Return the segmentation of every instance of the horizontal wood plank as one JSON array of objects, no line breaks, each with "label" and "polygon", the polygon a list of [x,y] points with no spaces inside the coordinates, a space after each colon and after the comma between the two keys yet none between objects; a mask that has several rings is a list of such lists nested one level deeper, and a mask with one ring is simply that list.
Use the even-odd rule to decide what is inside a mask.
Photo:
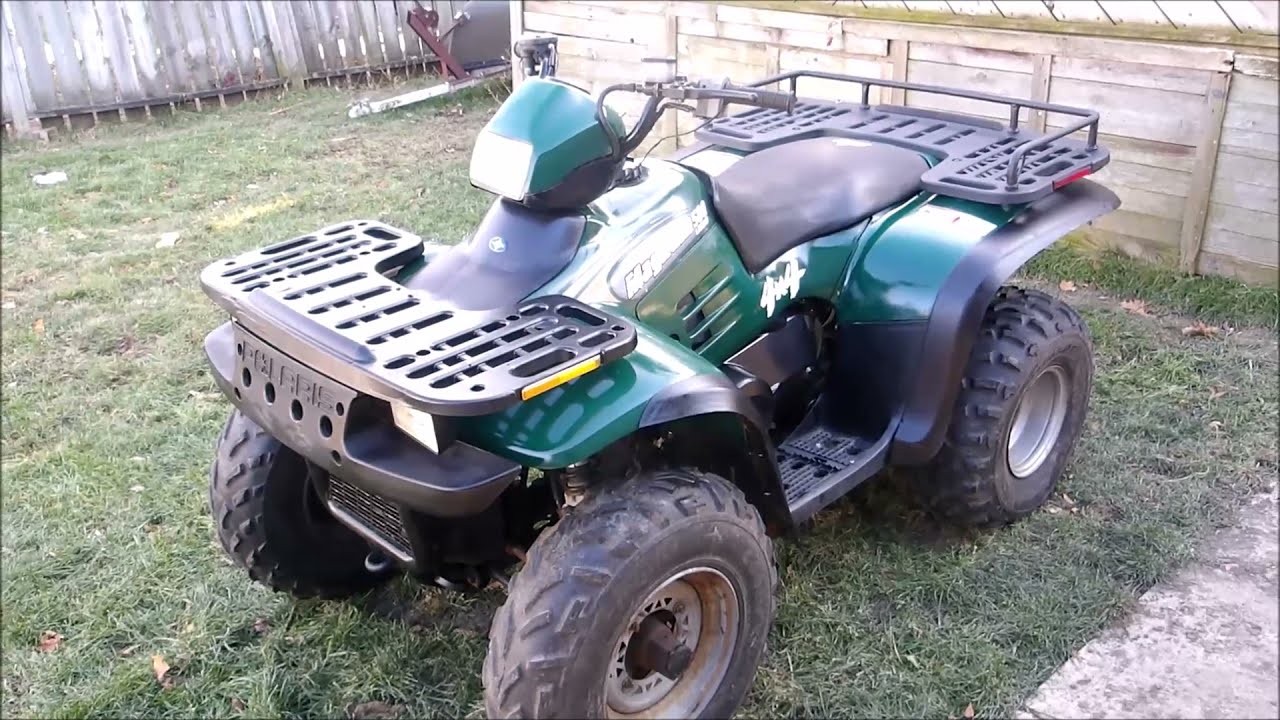
[{"label": "horizontal wood plank", "polygon": [[1273,134],[1254,132],[1232,128],[1223,128],[1221,140],[1221,147],[1225,151],[1271,160],[1280,160],[1280,138]]},{"label": "horizontal wood plank", "polygon": [[908,49],[908,59],[955,65],[971,68],[982,68],[1029,74],[1033,72],[1034,56],[1030,54],[931,43],[911,42]]},{"label": "horizontal wood plank", "polygon": [[1269,57],[1249,55],[1237,55],[1234,65],[1235,72],[1248,75],[1275,80],[1280,79],[1280,60],[1274,57]]},{"label": "horizontal wood plank", "polygon": [[1189,192],[1191,173],[1112,160],[1113,161],[1092,177],[1105,185],[1114,182],[1136,188],[1143,188],[1150,191],[1185,198]]},{"label": "horizontal wood plank", "polygon": [[[813,70],[835,72],[864,77],[881,78],[892,77],[891,67],[884,59],[867,56],[856,56],[837,53],[828,53],[783,48],[780,53],[779,62],[780,73],[795,70]],[[803,97],[842,101],[859,101],[861,96],[861,84],[814,78],[801,78],[797,85],[797,93]],[[881,87],[872,87],[870,98],[872,103],[882,102]]]},{"label": "horizontal wood plank", "polygon": [[1199,142],[1205,110],[1204,98],[1177,92],[1121,86],[1056,77],[1050,86],[1050,102],[1096,110],[1100,114],[1108,132],[1112,134],[1185,145],[1194,145]]},{"label": "horizontal wood plank", "polygon": [[1150,262],[1171,266],[1176,262],[1177,252],[1176,243],[1169,243],[1131,235],[1103,228],[1096,221],[1080,231],[1087,246],[1097,249],[1107,248],[1116,250],[1130,257],[1138,258]]},{"label": "horizontal wood plank", "polygon": [[1107,60],[1214,71],[1227,71],[1231,69],[1235,51],[1220,48],[1124,40],[1077,35],[1063,35],[1033,32],[919,24],[855,19],[846,19],[843,24],[846,35],[850,34],[888,39],[907,39],[920,42],[957,45],[1015,52]]},{"label": "horizontal wood plank", "polygon": [[1275,188],[1280,186],[1280,180],[1277,176],[1277,162],[1241,154],[1223,151],[1219,153],[1215,170],[1215,177],[1233,180]]},{"label": "horizontal wood plank", "polygon": [[1254,264],[1275,267],[1280,264],[1280,245],[1274,241],[1241,234],[1209,225],[1205,233],[1203,248],[1207,251],[1229,256]]},{"label": "horizontal wood plank", "polygon": [[1238,73],[1234,73],[1229,92],[1229,102],[1243,102],[1272,107],[1280,106],[1280,81],[1273,79],[1269,79]]},{"label": "horizontal wood plank", "polygon": [[1206,251],[1201,254],[1199,261],[1198,270],[1201,274],[1216,275],[1235,279],[1252,284],[1274,287],[1280,284],[1280,273],[1274,265],[1262,265],[1253,263],[1228,255]]},{"label": "horizontal wood plank", "polygon": [[649,50],[642,45],[590,38],[581,38],[569,36],[562,36],[558,39],[557,52],[562,56],[572,56],[607,62],[627,62],[638,63],[649,54]]},{"label": "horizontal wood plank", "polygon": [[1219,229],[1272,242],[1280,242],[1280,217],[1276,213],[1252,210],[1218,204],[1212,204],[1209,210],[1207,227],[1215,229]]},{"label": "horizontal wood plank", "polygon": [[[1025,99],[1031,92],[1032,76],[1028,73],[1016,73],[998,70],[962,67],[953,65],[915,60],[908,62],[907,81],[961,89],[981,87],[985,92]],[[992,102],[912,91],[906,93],[907,105],[911,106],[965,113],[986,117],[1007,119],[1009,111],[1007,106]]]},{"label": "horizontal wood plank", "polygon": [[1229,101],[1226,110],[1223,123],[1224,128],[1230,128],[1274,135],[1280,134],[1280,114],[1276,107],[1251,103]]},{"label": "horizontal wood plank", "polygon": [[1059,56],[1054,58],[1052,72],[1054,77],[1179,92],[1200,95],[1206,94],[1211,73],[1207,71],[1155,65],[1148,65],[1119,61]]},{"label": "horizontal wood plank", "polygon": [[1093,220],[1093,225],[1101,229],[1152,241],[1161,245],[1167,245],[1172,249],[1178,246],[1181,227],[1181,221],[1134,212],[1123,209],[1119,209]]},{"label": "horizontal wood plank", "polygon": [[1150,215],[1180,222],[1183,216],[1186,200],[1185,198],[1152,191],[1144,188],[1136,188],[1112,181],[1105,183],[1107,187],[1115,193],[1121,201],[1121,209],[1145,215]]},{"label": "horizontal wood plank", "polygon": [[1218,176],[1214,180],[1210,197],[1211,203],[1280,215],[1280,189],[1256,184],[1238,181]]},{"label": "horizontal wood plank", "polygon": [[609,20],[589,20],[542,13],[524,12],[524,23],[527,30],[567,36],[604,39],[614,41],[656,46],[663,42],[666,32],[666,21],[662,16],[638,14],[628,17],[625,22],[616,22]]},{"label": "horizontal wood plank", "polygon": [[796,30],[820,33],[826,33],[832,22],[839,24],[839,19],[816,14],[779,11],[770,9],[720,4],[716,6],[716,20],[723,22],[747,24],[772,28]]}]

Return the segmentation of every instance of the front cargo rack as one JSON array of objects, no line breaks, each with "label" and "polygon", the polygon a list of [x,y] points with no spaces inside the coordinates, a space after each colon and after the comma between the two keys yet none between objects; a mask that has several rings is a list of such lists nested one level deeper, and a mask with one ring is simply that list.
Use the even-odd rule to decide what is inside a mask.
[{"label": "front cargo rack", "polygon": [[496,310],[466,311],[455,309],[424,291],[409,289],[384,275],[417,259],[424,253],[420,237],[375,221],[352,221],[212,263],[200,275],[205,292],[242,327],[305,366],[363,393],[441,415],[466,416],[495,413],[515,404],[551,378],[598,362],[604,364],[629,353],[636,346],[636,330],[628,321],[564,296],[537,297]]},{"label": "front cargo rack", "polygon": [[[790,141],[825,136],[844,137],[896,145],[929,155],[940,161],[921,175],[921,186],[927,191],[982,203],[1008,205],[1032,202],[1073,181],[1103,168],[1109,161],[1109,151],[1097,143],[1099,114],[1095,111],[1029,100],[928,85],[816,71],[803,70],[784,73],[750,84],[756,87],[787,81],[793,94],[800,78],[807,77],[861,84],[860,103],[799,99],[792,113],[757,108],[713,121],[695,133],[699,141],[750,152]],[[964,114],[869,103],[871,87],[885,87],[978,100],[1009,106],[1008,124]],[[1019,126],[1022,109],[1064,114],[1078,118],[1059,130],[1045,134]],[[1087,131],[1087,141],[1069,136],[1079,131]]]}]

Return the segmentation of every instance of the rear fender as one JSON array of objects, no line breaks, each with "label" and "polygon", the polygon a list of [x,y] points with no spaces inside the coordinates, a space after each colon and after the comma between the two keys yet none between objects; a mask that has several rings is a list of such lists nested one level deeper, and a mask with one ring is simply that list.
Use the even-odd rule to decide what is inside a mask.
[{"label": "rear fender", "polygon": [[1027,261],[1068,233],[1119,206],[1118,198],[1103,186],[1082,179],[1028,206],[1001,208],[951,200],[929,203],[934,209],[922,213],[914,202],[896,212],[908,213],[901,223],[887,221],[850,266],[850,278],[837,306],[841,323],[837,359],[847,396],[859,398],[853,421],[869,433],[894,425],[889,462],[900,466],[928,463],[941,447],[972,348],[986,311],[996,292]]}]

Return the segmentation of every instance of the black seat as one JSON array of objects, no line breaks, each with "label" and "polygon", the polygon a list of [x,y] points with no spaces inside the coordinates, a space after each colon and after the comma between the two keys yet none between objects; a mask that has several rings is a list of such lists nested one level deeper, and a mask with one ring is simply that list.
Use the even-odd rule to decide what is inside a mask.
[{"label": "black seat", "polygon": [[825,137],[792,142],[761,150],[738,161],[713,179],[713,203],[749,272],[756,273],[790,249],[812,239],[853,225],[878,211],[904,201],[919,191],[921,174],[929,168],[919,153],[893,146],[840,138]]}]

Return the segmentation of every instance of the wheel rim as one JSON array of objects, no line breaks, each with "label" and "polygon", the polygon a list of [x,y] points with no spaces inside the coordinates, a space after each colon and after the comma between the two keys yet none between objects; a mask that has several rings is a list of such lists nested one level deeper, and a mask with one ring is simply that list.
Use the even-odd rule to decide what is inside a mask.
[{"label": "wheel rim", "polygon": [[[740,618],[736,591],[723,573],[710,568],[700,567],[680,572],[664,581],[637,606],[613,645],[611,660],[605,674],[605,692],[608,715],[615,718],[640,717],[696,717],[703,711],[724,678],[735,648]],[[643,621],[654,615],[667,624],[678,641],[692,650],[692,658],[687,668],[675,681],[654,671],[646,672],[635,667],[627,653]]]},{"label": "wheel rim", "polygon": [[1047,368],[1031,381],[1019,400],[1010,428],[1007,446],[1007,461],[1011,473],[1018,478],[1024,478],[1036,472],[1046,461],[1056,444],[1065,422],[1068,402],[1068,384],[1064,369],[1055,365]]}]

